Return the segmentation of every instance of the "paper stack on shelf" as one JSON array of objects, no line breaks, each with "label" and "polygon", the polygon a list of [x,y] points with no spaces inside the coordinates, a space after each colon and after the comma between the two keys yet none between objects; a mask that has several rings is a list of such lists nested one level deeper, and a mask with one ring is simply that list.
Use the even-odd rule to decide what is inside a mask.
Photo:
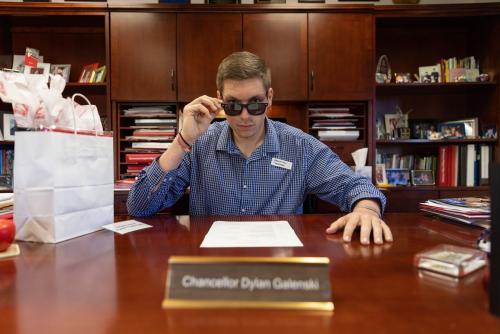
[{"label": "paper stack on shelf", "polygon": [[359,115],[354,114],[349,107],[325,107],[317,108],[311,107],[308,109],[311,122],[311,130],[317,130],[317,136],[319,140],[326,141],[345,141],[358,139],[360,135],[359,126]]},{"label": "paper stack on shelf", "polygon": [[490,226],[490,199],[487,197],[464,197],[462,198],[447,198],[432,200],[428,200],[425,202],[419,204],[420,210],[436,215],[469,224],[486,228]]}]

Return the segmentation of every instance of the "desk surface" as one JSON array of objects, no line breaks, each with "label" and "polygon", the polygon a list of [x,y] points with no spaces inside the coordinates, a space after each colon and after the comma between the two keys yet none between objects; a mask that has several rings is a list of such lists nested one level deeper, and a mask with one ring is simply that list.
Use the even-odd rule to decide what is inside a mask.
[{"label": "desk surface", "polygon": [[[101,231],[54,245],[20,242],[21,255],[11,260],[0,260],[0,332],[5,333],[221,333],[227,332],[250,333],[331,333],[499,333],[500,320],[487,312],[487,295],[482,285],[483,269],[457,281],[437,279],[416,270],[411,261],[415,253],[441,243],[472,246],[481,230],[448,223],[418,214],[387,214],[386,219],[394,233],[396,243],[379,246],[362,246],[357,240],[350,244],[342,242],[341,235],[327,236],[323,230],[337,215],[272,216],[256,217],[251,219],[287,219],[305,245],[301,248],[200,249],[199,245],[215,218],[175,217],[162,216],[140,220],[152,224],[153,228],[122,235]],[[331,314],[291,311],[245,310],[162,310],[161,303],[165,289],[167,258],[172,255],[327,256],[331,259],[330,273],[335,311]]]}]

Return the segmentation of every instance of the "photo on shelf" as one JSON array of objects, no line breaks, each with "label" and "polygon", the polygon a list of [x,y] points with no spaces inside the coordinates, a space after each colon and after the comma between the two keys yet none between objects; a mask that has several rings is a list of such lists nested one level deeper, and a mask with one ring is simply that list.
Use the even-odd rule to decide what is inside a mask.
[{"label": "photo on shelf", "polygon": [[3,126],[4,140],[9,141],[13,141],[15,138],[16,123],[15,121],[14,114],[7,113],[3,113]]},{"label": "photo on shelf", "polygon": [[394,186],[406,186],[409,184],[410,180],[410,174],[408,169],[387,169],[386,171],[388,184]]},{"label": "photo on shelf", "polygon": [[439,131],[444,139],[461,139],[465,138],[465,124],[463,123],[441,123],[439,127]]},{"label": "photo on shelf", "polygon": [[67,84],[69,81],[71,66],[71,64],[52,64],[50,67],[50,74],[55,75],[59,74],[60,75],[63,77]]},{"label": "photo on shelf", "polygon": [[408,114],[399,113],[396,113],[392,114],[386,114],[384,115],[385,125],[385,134],[391,138],[398,138],[397,128],[403,128],[408,127]]},{"label": "photo on shelf", "polygon": [[436,132],[437,127],[435,122],[432,120],[421,119],[419,120],[412,120],[410,121],[411,127],[411,137],[414,139],[428,139],[430,131],[431,132]]},{"label": "photo on shelf", "polygon": [[24,55],[13,55],[13,57],[12,70],[17,72],[24,73]]},{"label": "photo on shelf", "polygon": [[495,124],[490,124],[488,125],[483,125],[482,130],[482,138],[491,139],[496,139],[497,137],[497,128]]},{"label": "photo on shelf", "polygon": [[103,83],[105,82],[106,74],[106,66],[104,65],[95,70],[95,76],[93,82],[98,83]]},{"label": "photo on shelf", "polygon": [[385,164],[376,164],[375,175],[376,180],[376,184],[380,186],[384,186],[388,185],[387,175],[386,173]]},{"label": "photo on shelf", "polygon": [[435,65],[431,66],[420,66],[419,69],[419,74],[420,82],[423,83],[437,83],[441,82],[441,76],[440,65]]},{"label": "photo on shelf", "polygon": [[50,70],[50,65],[52,64],[46,63],[39,63],[38,62],[37,67],[25,66],[24,69],[24,73],[27,74],[36,74],[43,75],[46,81],[48,82]]},{"label": "photo on shelf", "polygon": [[411,173],[411,180],[412,184],[416,186],[425,185],[435,185],[433,171],[431,170],[412,170]]},{"label": "photo on shelf", "polygon": [[84,65],[80,74],[78,81],[80,83],[91,83],[94,75],[95,75],[94,71],[98,68],[98,63],[94,63],[90,64]]},{"label": "photo on shelf", "polygon": [[470,138],[476,138],[479,136],[478,127],[478,119],[476,116],[475,118],[456,120],[455,120],[444,122],[444,124],[461,123],[463,123],[465,128],[465,137]]}]

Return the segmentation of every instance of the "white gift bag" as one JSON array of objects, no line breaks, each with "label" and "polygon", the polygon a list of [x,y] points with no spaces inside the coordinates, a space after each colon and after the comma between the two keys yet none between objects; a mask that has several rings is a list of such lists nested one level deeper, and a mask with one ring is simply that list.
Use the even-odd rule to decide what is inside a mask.
[{"label": "white gift bag", "polygon": [[113,167],[113,135],[97,135],[97,131],[81,133],[55,131],[18,131],[15,138],[14,181],[14,220],[16,227],[16,239],[19,240],[55,243],[99,230],[101,226],[114,222]]}]

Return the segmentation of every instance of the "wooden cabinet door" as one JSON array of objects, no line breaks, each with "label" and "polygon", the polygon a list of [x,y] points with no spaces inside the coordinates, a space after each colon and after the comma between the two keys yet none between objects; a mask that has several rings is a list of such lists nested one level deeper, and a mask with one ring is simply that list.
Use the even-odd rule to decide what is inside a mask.
[{"label": "wooden cabinet door", "polygon": [[175,72],[176,66],[176,14],[156,13],[111,13],[110,19],[111,71],[111,92],[113,100],[138,100],[145,101],[160,100],[175,101],[176,97]]},{"label": "wooden cabinet door", "polygon": [[307,99],[307,14],[293,13],[268,13],[264,14],[243,14],[243,49],[255,53],[264,59],[271,70],[272,85],[275,94],[274,99],[280,101],[302,101]]},{"label": "wooden cabinet door", "polygon": [[372,14],[345,13],[309,13],[309,20],[309,100],[350,100],[369,99],[373,97],[374,77],[373,61],[374,57],[374,23]]},{"label": "wooden cabinet door", "polygon": [[232,52],[240,51],[242,47],[242,14],[202,13],[179,13],[178,18],[178,41],[177,45],[178,73],[178,99],[182,102],[188,102],[201,95],[216,96],[216,75],[219,63]]}]

